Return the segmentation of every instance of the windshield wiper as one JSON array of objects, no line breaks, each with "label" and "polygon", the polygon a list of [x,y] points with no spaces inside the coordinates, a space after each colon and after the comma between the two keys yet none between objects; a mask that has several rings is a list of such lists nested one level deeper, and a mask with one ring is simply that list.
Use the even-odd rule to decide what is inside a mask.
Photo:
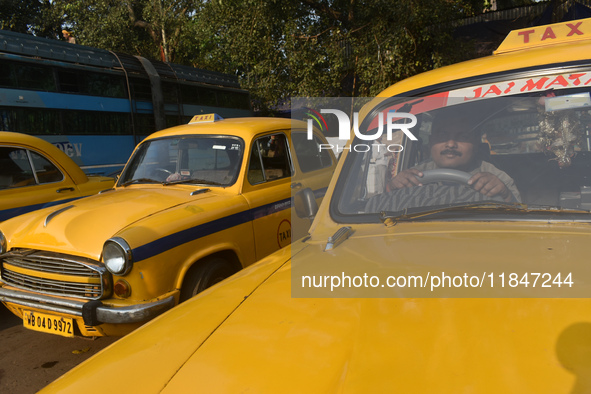
[{"label": "windshield wiper", "polygon": [[[589,216],[589,210],[565,208],[550,206],[529,206],[525,204],[512,202],[483,201],[475,203],[463,203],[441,206],[434,206],[426,210],[420,207],[410,208],[401,211],[391,212],[384,211],[380,212],[380,220],[387,225],[393,225],[400,221],[404,221],[439,218],[448,219],[475,219],[474,215],[475,211],[480,214],[490,214],[486,219],[491,220],[499,219],[504,221],[510,218],[503,213],[516,214],[524,214],[531,215],[534,220],[533,215],[542,214],[544,219],[556,219],[552,215],[568,213],[574,219],[575,215],[580,219],[582,215]],[[591,219],[586,217],[584,221],[590,221]]]},{"label": "windshield wiper", "polygon": [[401,220],[413,219],[424,216],[428,216],[444,212],[459,210],[479,208],[482,209],[497,209],[522,210],[527,209],[526,204],[497,202],[462,203],[454,204],[448,204],[443,206],[419,207],[407,208],[401,211],[390,212],[386,211],[380,212],[380,218],[382,221],[388,218],[392,219]]},{"label": "windshield wiper", "polygon": [[143,183],[163,183],[161,182],[153,179],[147,178],[136,178],[138,179],[133,179],[125,182],[120,185],[120,186],[124,187],[130,185],[130,184]]},{"label": "windshield wiper", "polygon": [[218,186],[222,186],[224,184],[213,181],[201,179],[185,179],[187,180],[182,180],[167,182],[165,182],[161,183],[165,186],[169,185],[182,184],[201,184]]}]

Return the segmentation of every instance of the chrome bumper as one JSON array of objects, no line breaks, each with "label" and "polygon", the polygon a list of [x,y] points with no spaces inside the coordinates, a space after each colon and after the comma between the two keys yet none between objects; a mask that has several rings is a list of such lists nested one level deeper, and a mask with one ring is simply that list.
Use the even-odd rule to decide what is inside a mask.
[{"label": "chrome bumper", "polygon": [[0,301],[49,312],[72,315],[78,317],[82,317],[86,326],[95,326],[104,323],[122,324],[123,323],[139,323],[147,321],[155,317],[176,305],[175,304],[174,296],[170,296],[158,301],[124,307],[111,307],[103,305],[101,301],[77,301],[35,294],[8,289],[0,287]]}]

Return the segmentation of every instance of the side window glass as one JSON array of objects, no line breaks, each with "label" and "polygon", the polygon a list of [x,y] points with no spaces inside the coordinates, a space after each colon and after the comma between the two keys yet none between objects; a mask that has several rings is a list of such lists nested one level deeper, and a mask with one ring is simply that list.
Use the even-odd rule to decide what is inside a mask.
[{"label": "side window glass", "polygon": [[292,176],[291,163],[286,135],[280,133],[276,134],[259,138],[254,143],[249,163],[248,179],[251,184],[255,184]]},{"label": "side window glass", "polygon": [[305,173],[329,167],[333,164],[331,156],[327,149],[321,149],[321,142],[315,134],[312,140],[308,140],[306,133],[292,133],[292,139],[294,146],[295,155],[300,168]]},{"label": "side window glass", "polygon": [[53,163],[43,156],[35,152],[31,151],[31,156],[37,179],[39,184],[58,182],[64,179],[63,175],[60,171]]},{"label": "side window glass", "polygon": [[12,188],[30,185],[34,185],[35,181],[32,168],[26,150],[12,147],[0,147],[0,189]]},{"label": "side window glass", "polygon": [[247,176],[249,183],[253,185],[261,183],[265,181],[262,170],[261,154],[260,154],[258,141],[257,143],[255,140],[249,161],[248,175]]}]

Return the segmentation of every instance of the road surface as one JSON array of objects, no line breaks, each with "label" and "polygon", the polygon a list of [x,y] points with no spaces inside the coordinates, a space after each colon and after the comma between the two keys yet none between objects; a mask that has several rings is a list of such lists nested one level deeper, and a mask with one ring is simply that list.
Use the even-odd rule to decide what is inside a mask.
[{"label": "road surface", "polygon": [[119,338],[103,337],[95,339],[78,338],[68,338],[55,335],[32,331],[24,328],[21,320],[11,313],[0,302],[0,393],[7,394],[31,394],[35,393],[72,368],[117,340]]}]

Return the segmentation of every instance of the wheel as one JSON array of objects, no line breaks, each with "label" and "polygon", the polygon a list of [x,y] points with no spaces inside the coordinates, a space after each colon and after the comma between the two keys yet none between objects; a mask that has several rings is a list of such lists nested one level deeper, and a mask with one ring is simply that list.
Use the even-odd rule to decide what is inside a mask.
[{"label": "wheel", "polygon": [[221,258],[213,258],[202,262],[202,263],[197,266],[190,269],[185,278],[181,291],[180,298],[181,302],[185,301],[211,286],[219,282],[235,273],[235,271],[227,261]]}]

